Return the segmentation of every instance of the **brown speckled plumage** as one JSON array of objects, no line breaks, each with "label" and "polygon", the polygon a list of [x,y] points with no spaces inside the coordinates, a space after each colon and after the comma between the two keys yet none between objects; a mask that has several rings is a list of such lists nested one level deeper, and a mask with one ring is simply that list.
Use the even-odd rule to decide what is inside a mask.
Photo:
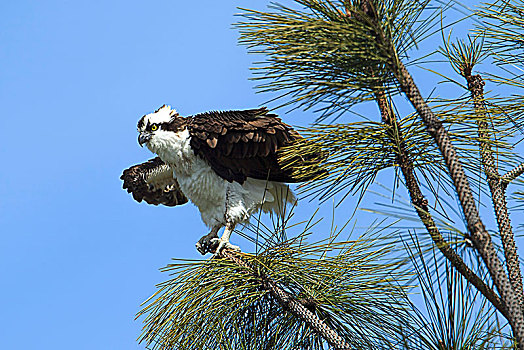
[{"label": "brown speckled plumage", "polygon": [[239,111],[207,112],[187,118],[187,127],[191,137],[190,145],[194,149],[196,154],[206,160],[215,172],[221,177],[231,182],[235,181],[242,183],[249,177],[257,179],[290,183],[297,182],[291,175],[291,171],[282,169],[277,160],[277,151],[282,147],[290,144],[301,137],[292,127],[284,123],[274,114],[268,113],[266,108]]},{"label": "brown speckled plumage", "polygon": [[149,204],[157,205],[162,204],[168,206],[173,206],[185,204],[188,200],[180,189],[178,183],[174,177],[171,169],[158,157],[156,157],[144,163],[133,166],[123,171],[121,178],[123,181],[123,187],[128,193],[132,193],[134,199],[139,202],[143,200]]}]

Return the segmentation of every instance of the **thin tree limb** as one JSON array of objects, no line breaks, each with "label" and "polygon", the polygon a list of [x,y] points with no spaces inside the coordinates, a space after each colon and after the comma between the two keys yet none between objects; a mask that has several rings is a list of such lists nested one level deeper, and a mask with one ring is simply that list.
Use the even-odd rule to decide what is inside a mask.
[{"label": "thin tree limb", "polygon": [[500,234],[504,252],[506,267],[510,281],[513,287],[522,310],[524,310],[524,294],[518,254],[507,207],[505,187],[501,181],[491,146],[488,141],[491,137],[488,123],[486,119],[487,112],[484,103],[484,88],[485,83],[480,75],[471,75],[471,69],[467,69],[464,74],[468,84],[468,89],[471,94],[478,122],[479,145],[480,149],[481,159],[491,193],[493,206]]},{"label": "thin tree limb", "polygon": [[522,163],[516,167],[512,170],[508,172],[501,177],[501,180],[503,184],[503,186],[507,187],[507,185],[521,175],[524,174],[524,163]]},{"label": "thin tree limb", "polygon": [[514,335],[518,343],[519,349],[524,350],[524,320],[517,297],[507,275],[494,247],[489,234],[480,218],[468,180],[448,134],[441,121],[436,117],[423,98],[413,79],[401,61],[392,62],[394,72],[402,90],[409,100],[426,126],[427,130],[434,139],[442,154],[454,185],[470,232],[473,244],[479,252],[500,294],[508,309],[510,318],[508,320],[512,327]]},{"label": "thin tree limb", "polygon": [[340,350],[350,349],[349,344],[333,329],[312,312],[301,302],[292,295],[281,288],[272,280],[256,271],[245,261],[235,253],[227,249],[223,249],[219,254],[219,256],[230,260],[236,264],[250,271],[249,275],[261,278],[261,287],[269,292],[280,304],[283,308],[289,310],[294,316],[299,318],[303,321],[323,338],[335,349]]},{"label": "thin tree limb", "polygon": [[[415,175],[413,164],[403,145],[399,143],[397,161],[400,166],[413,204],[418,214],[436,245],[443,254],[463,276],[475,286],[511,323],[512,317],[504,301],[471,270],[447,243],[438,230],[429,211],[426,200],[423,195]],[[395,60],[391,64],[392,70],[397,73],[397,80],[417,111],[421,114],[419,110],[426,112],[426,118],[424,122],[428,125],[426,119],[432,121],[440,126],[440,131],[444,131],[443,136],[447,137],[450,150],[455,153],[446,131],[426,104],[408,72],[400,60]],[[380,90],[375,90],[375,97],[380,109],[383,122],[390,126],[393,132],[399,133],[400,131],[393,112],[384,92]],[[491,265],[501,264],[492,245],[490,235],[486,232],[477,212],[477,220],[471,221],[467,220],[468,224],[473,223],[472,227],[477,227],[479,222],[485,234],[481,236],[482,240],[475,236],[476,242],[486,244],[488,248],[491,247],[490,254],[485,254]],[[362,0],[361,9],[371,20],[378,21],[373,2],[369,0]],[[465,174],[462,175],[466,186],[456,187],[458,192],[462,188],[469,192],[473,209],[477,211],[474,202]],[[503,281],[506,276],[503,269],[488,266],[488,271],[497,270],[497,278]],[[375,37],[378,42],[386,43],[386,37],[383,32],[376,32]],[[524,341],[524,319],[519,312],[522,338]],[[358,18],[359,14],[351,14],[347,6],[345,12]],[[460,164],[455,160],[459,170],[463,172]],[[499,291],[503,295],[498,284],[492,274]],[[441,146],[437,139],[437,143],[442,152]],[[413,101],[421,101],[416,105]]]},{"label": "thin tree limb", "polygon": [[[466,265],[462,259],[449,245],[443,237],[429,212],[428,203],[423,194],[420,188],[418,180],[415,175],[413,163],[411,158],[406,149],[405,144],[401,141],[397,146],[397,162],[400,167],[404,177],[411,201],[419,217],[436,246],[449,261],[456,270],[482,293],[505,318],[510,319],[505,305],[496,293],[477,275]],[[393,111],[383,91],[376,91],[375,96],[381,112],[382,120],[386,125],[390,126],[392,132],[397,133],[398,137],[391,137],[396,140],[402,140],[401,131],[399,127]]]}]

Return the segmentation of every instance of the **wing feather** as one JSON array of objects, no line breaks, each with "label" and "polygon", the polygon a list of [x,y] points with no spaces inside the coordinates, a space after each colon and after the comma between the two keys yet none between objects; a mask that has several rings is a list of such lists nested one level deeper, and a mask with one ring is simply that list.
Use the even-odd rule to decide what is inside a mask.
[{"label": "wing feather", "polygon": [[123,187],[127,192],[132,194],[133,198],[138,202],[144,201],[149,204],[156,205],[162,204],[168,206],[173,206],[185,204],[188,200],[182,192],[170,166],[166,165],[158,156],[144,163],[133,166],[123,171],[121,178],[123,181]]},{"label": "wing feather", "polygon": [[247,177],[282,182],[296,182],[290,169],[283,170],[278,161],[277,152],[281,147],[289,145],[295,140],[303,139],[292,127],[284,123],[274,114],[269,113],[266,108],[237,111],[211,112],[199,114],[191,117],[188,126],[191,137],[191,145],[198,155],[205,159],[219,176],[229,181],[235,181],[243,183]]}]

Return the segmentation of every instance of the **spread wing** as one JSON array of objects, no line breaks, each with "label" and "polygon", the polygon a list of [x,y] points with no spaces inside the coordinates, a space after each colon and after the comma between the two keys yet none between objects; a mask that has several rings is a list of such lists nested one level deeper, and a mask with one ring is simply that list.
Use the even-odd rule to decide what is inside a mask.
[{"label": "spread wing", "polygon": [[188,127],[191,138],[190,144],[197,154],[206,160],[217,174],[228,181],[236,181],[242,184],[249,177],[258,179],[282,182],[298,182],[291,175],[291,169],[283,170],[278,161],[277,152],[281,147],[291,144],[295,140],[303,138],[292,127],[284,123],[274,114],[269,114],[266,108],[238,111],[209,112],[196,115],[191,117]]},{"label": "spread wing", "polygon": [[134,199],[139,202],[143,200],[149,204],[157,205],[162,204],[168,206],[173,206],[185,204],[188,200],[182,192],[170,166],[166,165],[158,156],[144,163],[133,166],[123,171],[121,178],[123,181],[123,187],[128,193],[132,193]]}]

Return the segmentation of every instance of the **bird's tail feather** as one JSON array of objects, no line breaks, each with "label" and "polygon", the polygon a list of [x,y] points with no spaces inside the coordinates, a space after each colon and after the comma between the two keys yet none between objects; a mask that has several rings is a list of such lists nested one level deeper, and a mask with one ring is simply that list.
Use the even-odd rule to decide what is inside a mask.
[{"label": "bird's tail feather", "polygon": [[287,204],[295,205],[297,200],[293,192],[288,185],[282,183],[276,182],[270,182],[271,186],[267,186],[266,195],[268,194],[274,199],[271,201],[265,201],[261,209],[266,213],[271,212],[277,215],[282,215],[285,213]]}]

